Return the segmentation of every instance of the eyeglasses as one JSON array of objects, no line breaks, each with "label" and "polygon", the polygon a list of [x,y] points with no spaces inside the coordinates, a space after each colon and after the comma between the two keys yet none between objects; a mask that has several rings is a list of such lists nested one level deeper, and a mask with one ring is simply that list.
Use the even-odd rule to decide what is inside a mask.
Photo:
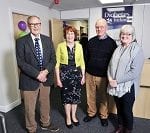
[{"label": "eyeglasses", "polygon": [[32,27],[39,26],[42,24],[40,23],[30,23],[29,25]]},{"label": "eyeglasses", "polygon": [[121,33],[121,36],[129,36],[133,34],[125,33]]}]

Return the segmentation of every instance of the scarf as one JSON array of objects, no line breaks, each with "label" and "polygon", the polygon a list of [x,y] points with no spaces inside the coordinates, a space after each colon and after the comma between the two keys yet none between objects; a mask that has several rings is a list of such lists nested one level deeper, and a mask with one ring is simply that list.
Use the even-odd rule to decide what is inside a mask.
[{"label": "scarf", "polygon": [[[113,78],[111,79],[116,79],[116,76],[121,74],[123,77],[123,74],[129,71],[130,71],[131,67],[131,64],[138,52],[140,48],[138,44],[135,42],[131,42],[127,47],[123,47],[121,44],[115,51],[116,52],[114,52],[108,67],[108,75]],[[117,87],[114,88],[109,85],[108,84],[107,91],[108,93],[113,96],[121,97],[128,92],[130,92],[130,89],[133,83],[133,81],[128,81],[126,82],[117,84]]]}]

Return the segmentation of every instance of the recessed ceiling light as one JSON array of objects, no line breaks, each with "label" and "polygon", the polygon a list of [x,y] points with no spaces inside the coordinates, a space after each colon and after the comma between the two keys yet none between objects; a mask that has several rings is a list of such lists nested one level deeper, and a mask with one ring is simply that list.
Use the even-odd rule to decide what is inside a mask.
[{"label": "recessed ceiling light", "polygon": [[106,4],[117,3],[123,3],[124,0],[99,0],[102,4]]}]

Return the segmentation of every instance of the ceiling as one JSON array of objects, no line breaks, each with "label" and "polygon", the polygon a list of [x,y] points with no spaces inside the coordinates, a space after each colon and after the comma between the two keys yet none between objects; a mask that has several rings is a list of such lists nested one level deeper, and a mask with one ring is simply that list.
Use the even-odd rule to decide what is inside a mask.
[{"label": "ceiling", "polygon": [[31,1],[39,4],[50,8],[51,9],[55,9],[60,11],[67,10],[73,10],[77,9],[90,8],[96,7],[109,6],[124,5],[135,4],[139,4],[150,3],[150,0],[124,0],[124,3],[120,4],[121,3],[115,4],[103,5],[97,0],[58,0],[59,2],[59,4],[54,4],[54,0],[29,0]]}]

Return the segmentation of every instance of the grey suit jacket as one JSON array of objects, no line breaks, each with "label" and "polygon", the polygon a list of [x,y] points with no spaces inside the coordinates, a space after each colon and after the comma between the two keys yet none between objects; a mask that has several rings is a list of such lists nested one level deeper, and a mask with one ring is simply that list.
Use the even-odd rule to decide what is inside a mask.
[{"label": "grey suit jacket", "polygon": [[[20,67],[19,84],[19,89],[24,90],[28,90],[33,91],[37,89],[40,83],[36,78],[38,75],[40,71],[40,70],[37,57],[36,56],[34,45],[30,34],[16,40],[16,56],[19,69]],[[41,34],[41,36],[40,34],[43,50],[43,68],[48,70],[49,72],[48,77],[47,75],[47,80],[44,84],[44,86],[49,86],[53,84],[54,80],[54,69],[56,62],[55,51],[53,45],[53,44],[50,38],[46,36]]]}]

